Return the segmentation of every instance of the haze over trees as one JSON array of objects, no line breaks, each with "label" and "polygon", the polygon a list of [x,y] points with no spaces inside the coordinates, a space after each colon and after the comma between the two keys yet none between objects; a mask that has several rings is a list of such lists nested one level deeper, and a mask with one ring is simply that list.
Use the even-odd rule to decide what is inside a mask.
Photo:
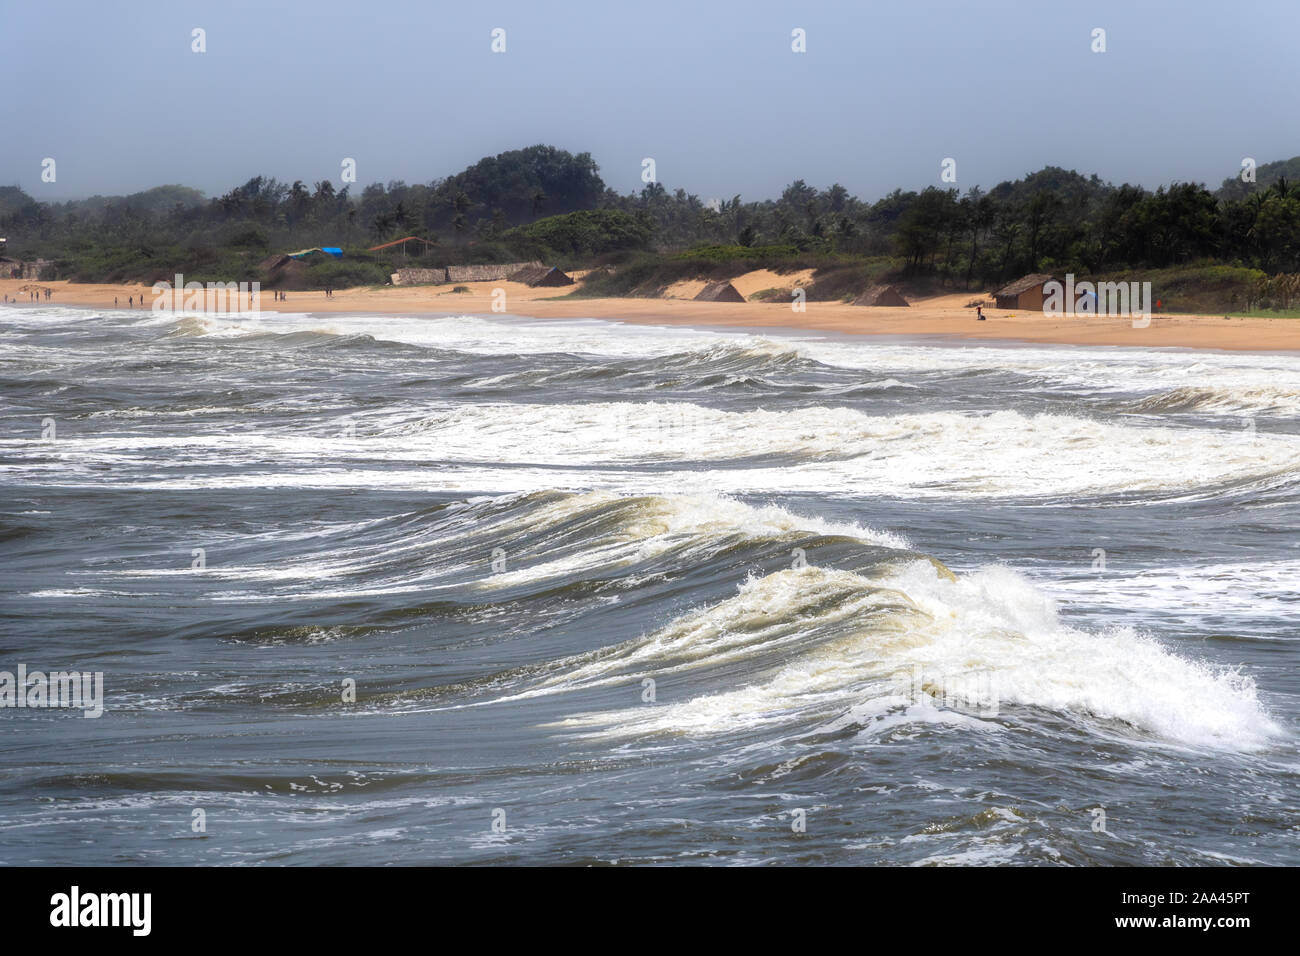
[{"label": "haze over trees", "polygon": [[369,246],[413,234],[438,244],[419,257],[430,262],[501,261],[527,256],[561,260],[568,265],[615,253],[651,249],[666,255],[711,247],[713,257],[745,258],[745,250],[845,262],[887,257],[895,274],[958,289],[988,286],[1031,271],[1092,274],[1209,263],[1280,273],[1300,272],[1300,157],[1259,166],[1254,184],[1231,176],[1214,193],[1200,183],[1172,183],[1152,191],[1052,166],[991,188],[896,190],[873,202],[854,197],[839,183],[820,188],[797,179],[777,198],[746,202],[740,195],[711,201],[653,182],[626,195],[607,188],[591,155],[539,145],[487,157],[455,175],[414,185],[398,181],[355,188],[326,181],[287,183],[259,175],[211,200],[183,185],[167,185],[128,196],[43,204],[16,187],[0,187],[0,232],[9,236],[11,249],[56,260],[57,276],[87,279],[124,278],[184,266],[247,270],[263,255],[319,245],[342,245],[376,267],[366,274],[372,282],[391,265],[360,254]]}]

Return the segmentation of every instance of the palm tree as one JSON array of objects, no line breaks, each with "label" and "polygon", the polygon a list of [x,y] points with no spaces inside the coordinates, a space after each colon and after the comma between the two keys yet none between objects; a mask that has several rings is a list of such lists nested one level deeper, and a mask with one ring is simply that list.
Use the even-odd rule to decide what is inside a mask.
[{"label": "palm tree", "polygon": [[992,199],[988,195],[983,195],[979,187],[972,187],[968,197],[961,202],[967,206],[967,224],[971,231],[971,251],[964,285],[969,288],[970,283],[978,256],[978,241],[981,234],[986,232],[993,223],[995,211]]},{"label": "palm tree", "polygon": [[372,222],[371,229],[376,238],[381,241],[387,239],[391,234],[394,227],[395,221],[393,214],[386,211],[377,214]]},{"label": "palm tree", "polygon": [[310,201],[310,194],[301,180],[296,180],[292,185],[289,196],[292,217],[295,222],[303,215]]},{"label": "palm tree", "polygon": [[539,212],[542,206],[549,198],[541,187],[535,187],[530,194],[532,214],[533,218],[537,218]]}]

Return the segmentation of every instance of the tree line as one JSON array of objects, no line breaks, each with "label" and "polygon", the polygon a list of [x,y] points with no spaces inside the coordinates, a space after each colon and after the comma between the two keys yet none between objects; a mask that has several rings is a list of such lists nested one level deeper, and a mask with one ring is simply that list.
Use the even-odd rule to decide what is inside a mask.
[{"label": "tree line", "polygon": [[1036,271],[1096,274],[1123,269],[1159,268],[1205,261],[1256,268],[1271,274],[1300,271],[1300,158],[1258,167],[1254,183],[1231,177],[1214,193],[1201,183],[1174,183],[1152,190],[1128,184],[1117,186],[1054,166],[990,188],[897,190],[873,202],[858,199],[837,183],[822,190],[796,180],[776,199],[745,202],[740,195],[713,201],[651,182],[635,193],[621,194],[606,186],[591,155],[538,145],[485,158],[460,173],[424,184],[374,183],[358,190],[327,181],[286,183],[260,174],[215,199],[184,186],[170,185],[123,197],[101,197],[65,202],[39,202],[15,187],[0,187],[0,225],[13,248],[30,247],[52,257],[92,246],[148,250],[155,245],[279,252],[318,244],[363,247],[414,234],[438,244],[429,256],[471,261],[527,246],[532,251],[562,230],[528,226],[554,217],[603,210],[609,214],[582,220],[582,229],[609,232],[574,252],[606,253],[623,245],[674,252],[705,244],[738,247],[778,246],[830,257],[896,257],[903,275],[931,276],[966,288]]}]

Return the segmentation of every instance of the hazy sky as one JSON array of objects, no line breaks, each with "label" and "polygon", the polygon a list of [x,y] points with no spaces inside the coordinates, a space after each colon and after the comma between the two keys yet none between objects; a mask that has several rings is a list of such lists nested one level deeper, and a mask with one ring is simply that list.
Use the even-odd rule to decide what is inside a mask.
[{"label": "hazy sky", "polygon": [[[256,174],[339,182],[342,158],[356,158],[359,184],[396,179],[417,183],[455,172],[483,156],[540,142],[594,155],[606,183],[621,192],[638,190],[643,157],[654,157],[660,183],[708,197],[767,199],[797,177],[821,188],[838,181],[864,199],[939,182],[941,160],[957,159],[957,187],[988,186],[1052,164],[1151,187],[1177,179],[1217,184],[1248,156],[1262,163],[1300,153],[1300,0],[958,0],[554,2],[469,2],[210,0],[3,0],[0,52],[0,185],[17,184],[39,199],[125,193],[175,181],[218,194]],[[191,53],[191,30],[205,29],[207,53]],[[57,160],[57,182],[40,181],[45,156]],[[506,53],[491,53],[491,30],[506,30]],[[791,52],[792,29],[806,30],[807,53]],[[1092,30],[1106,29],[1106,53],[1092,53]]]}]

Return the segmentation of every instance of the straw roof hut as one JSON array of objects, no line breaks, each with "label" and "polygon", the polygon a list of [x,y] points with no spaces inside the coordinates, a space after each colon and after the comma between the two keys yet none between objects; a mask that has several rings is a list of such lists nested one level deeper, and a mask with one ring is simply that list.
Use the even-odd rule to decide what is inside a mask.
[{"label": "straw roof hut", "polygon": [[851,303],[857,306],[896,307],[908,307],[909,303],[897,288],[891,285],[876,285],[869,287]]},{"label": "straw roof hut", "polygon": [[711,282],[703,288],[693,299],[697,301],[726,302],[746,302],[745,298],[741,295],[729,281]]},{"label": "straw roof hut", "polygon": [[1029,274],[1007,285],[994,294],[996,305],[998,309],[1019,309],[1029,311],[1042,311],[1044,299],[1043,286],[1055,278],[1049,274]]},{"label": "straw roof hut", "polygon": [[528,266],[509,276],[510,281],[522,283],[532,287],[550,287],[572,285],[575,280],[557,268],[543,266]]},{"label": "straw roof hut", "polygon": [[267,284],[280,285],[286,282],[296,282],[304,278],[308,267],[306,263],[285,254],[274,254],[261,261],[258,266],[267,277]]}]

